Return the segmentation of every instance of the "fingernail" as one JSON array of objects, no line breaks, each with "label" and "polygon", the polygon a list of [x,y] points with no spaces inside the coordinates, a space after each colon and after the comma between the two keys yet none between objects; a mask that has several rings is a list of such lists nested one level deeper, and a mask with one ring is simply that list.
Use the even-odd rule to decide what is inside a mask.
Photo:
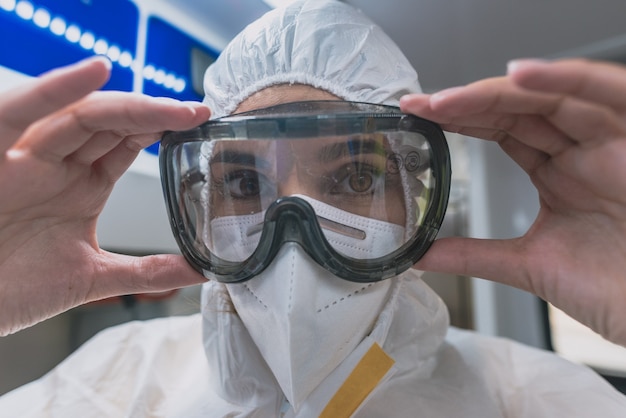
[{"label": "fingernail", "polygon": [[106,56],[104,55],[95,55],[84,60],[85,63],[98,62],[102,62],[106,67],[109,72],[112,68],[112,63],[110,59]]},{"label": "fingernail", "polygon": [[197,108],[209,108],[203,102],[195,101],[184,101],[180,103],[182,103],[190,107]]},{"label": "fingernail", "polygon": [[412,94],[407,94],[401,97],[399,101],[400,107],[406,106],[408,101],[409,103],[414,98],[420,96],[422,96],[422,94],[416,93],[410,93]]},{"label": "fingernail", "polygon": [[545,65],[548,61],[540,59],[531,58],[527,59],[518,59],[512,60],[507,63],[507,74],[511,74],[518,71],[528,68],[540,66]]},{"label": "fingernail", "polygon": [[190,101],[185,101],[187,102],[182,102],[185,104],[195,112],[206,112],[207,118],[211,116],[211,112],[210,108],[203,103],[202,102]]},{"label": "fingernail", "polygon": [[176,106],[176,107],[189,109],[194,115],[205,114],[208,119],[211,114],[210,108],[203,103],[198,101],[182,101],[174,98],[159,96],[161,97],[153,97],[153,99],[160,103],[170,106]]},{"label": "fingernail", "polygon": [[164,96],[155,96],[151,98],[160,103],[172,106],[185,107],[192,109],[199,109],[206,108],[208,107],[201,102],[197,101],[183,101],[175,98]]},{"label": "fingernail", "polygon": [[442,90],[431,95],[431,103],[440,101],[450,96],[463,89],[463,87],[459,86],[455,87],[453,87]]},{"label": "fingernail", "polygon": [[173,106],[187,106],[184,102],[180,101],[180,100],[165,96],[156,96],[152,97],[152,99],[160,103]]}]

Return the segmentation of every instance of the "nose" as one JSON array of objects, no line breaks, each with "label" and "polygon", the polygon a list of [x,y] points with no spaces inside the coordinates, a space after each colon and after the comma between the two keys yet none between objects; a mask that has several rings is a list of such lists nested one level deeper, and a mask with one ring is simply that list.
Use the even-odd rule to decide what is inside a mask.
[{"label": "nose", "polygon": [[284,147],[277,157],[277,190],[278,197],[284,197],[296,195],[305,195],[318,200],[321,198],[320,185],[320,179],[315,177],[311,172],[310,165],[311,163],[307,161],[306,156],[303,157],[298,154],[290,147]]},{"label": "nose", "polygon": [[278,197],[284,197],[299,194],[309,195],[306,190],[301,183],[297,172],[295,167],[281,180],[277,187]]},{"label": "nose", "polygon": [[296,155],[292,146],[288,141],[284,142],[278,142],[274,149],[275,154],[277,182],[276,187],[277,197],[292,196],[290,195],[301,193],[301,189],[298,171],[299,164],[297,160]]}]

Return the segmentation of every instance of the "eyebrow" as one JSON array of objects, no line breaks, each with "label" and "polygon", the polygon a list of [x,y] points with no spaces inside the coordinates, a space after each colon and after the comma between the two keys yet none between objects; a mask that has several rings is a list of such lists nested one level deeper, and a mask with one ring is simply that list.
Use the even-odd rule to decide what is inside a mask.
[{"label": "eyebrow", "polygon": [[362,140],[364,139],[353,139],[346,141],[338,142],[322,147],[318,152],[318,161],[325,163],[334,161],[343,157],[364,154],[384,154],[384,148],[380,142],[372,139]]},{"label": "eyebrow", "polygon": [[233,164],[263,168],[267,168],[271,165],[267,161],[259,158],[253,152],[243,152],[235,150],[225,150],[219,152],[213,156],[209,162],[209,165],[218,164]]}]

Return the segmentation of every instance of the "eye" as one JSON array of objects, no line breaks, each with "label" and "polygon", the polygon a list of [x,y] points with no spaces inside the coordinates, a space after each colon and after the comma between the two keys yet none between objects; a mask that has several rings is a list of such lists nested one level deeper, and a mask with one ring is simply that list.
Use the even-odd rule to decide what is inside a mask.
[{"label": "eye", "polygon": [[358,172],[350,175],[348,179],[348,183],[351,189],[356,192],[361,193],[365,192],[370,189],[373,183],[373,178],[370,173],[362,172]]},{"label": "eye", "polygon": [[224,181],[225,185],[224,189],[233,197],[238,198],[250,198],[259,196],[265,188],[267,180],[256,172],[251,170],[239,170],[228,174]]},{"label": "eye", "polygon": [[334,194],[357,195],[372,194],[381,176],[375,169],[375,168],[365,164],[350,164],[352,165],[344,166],[334,177],[334,181],[335,185],[330,192]]}]

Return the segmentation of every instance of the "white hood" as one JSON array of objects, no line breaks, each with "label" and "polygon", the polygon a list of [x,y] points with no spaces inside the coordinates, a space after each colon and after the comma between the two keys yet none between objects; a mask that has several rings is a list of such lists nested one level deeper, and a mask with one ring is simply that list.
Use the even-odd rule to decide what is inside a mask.
[{"label": "white hood", "polygon": [[332,0],[309,0],[305,1],[294,1],[285,7],[272,10],[247,27],[233,39],[207,71],[204,78],[205,102],[213,111],[212,117],[216,118],[232,113],[242,101],[254,93],[273,85],[299,83],[327,91],[345,100],[393,105],[397,106],[402,95],[421,91],[416,72],[397,46],[384,32],[359,10],[343,2]]}]

